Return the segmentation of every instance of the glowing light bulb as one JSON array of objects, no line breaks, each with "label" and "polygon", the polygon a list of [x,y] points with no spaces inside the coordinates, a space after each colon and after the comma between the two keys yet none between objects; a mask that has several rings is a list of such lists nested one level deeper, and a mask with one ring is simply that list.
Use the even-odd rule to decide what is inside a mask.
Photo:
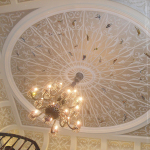
[{"label": "glowing light bulb", "polygon": [[48,85],[48,88],[51,88],[51,85]]},{"label": "glowing light bulb", "polygon": [[34,96],[37,94],[34,92],[31,94]]},{"label": "glowing light bulb", "polygon": [[69,89],[66,91],[69,93],[72,91]]},{"label": "glowing light bulb", "polygon": [[54,118],[50,118],[50,121],[54,120],[52,119]]},{"label": "glowing light bulb", "polygon": [[36,115],[38,112],[38,110],[33,111],[35,112]]},{"label": "glowing light bulb", "polygon": [[80,121],[77,121],[77,125],[80,125]]},{"label": "glowing light bulb", "polygon": [[68,109],[65,109],[66,114],[68,111]]},{"label": "glowing light bulb", "polygon": [[55,130],[59,129],[58,128],[58,126],[55,126]]},{"label": "glowing light bulb", "polygon": [[37,91],[38,89],[39,88],[34,88],[34,91]]},{"label": "glowing light bulb", "polygon": [[59,84],[62,85],[62,83]]},{"label": "glowing light bulb", "polygon": [[43,100],[43,98],[40,99]]},{"label": "glowing light bulb", "polygon": [[55,104],[53,101],[53,106]]},{"label": "glowing light bulb", "polygon": [[68,121],[70,118],[71,117],[68,117]]},{"label": "glowing light bulb", "polygon": [[82,97],[80,97],[79,100],[82,101]]},{"label": "glowing light bulb", "polygon": [[77,91],[78,90],[74,90],[75,94]]},{"label": "glowing light bulb", "polygon": [[79,109],[79,106],[78,105],[74,108]]}]

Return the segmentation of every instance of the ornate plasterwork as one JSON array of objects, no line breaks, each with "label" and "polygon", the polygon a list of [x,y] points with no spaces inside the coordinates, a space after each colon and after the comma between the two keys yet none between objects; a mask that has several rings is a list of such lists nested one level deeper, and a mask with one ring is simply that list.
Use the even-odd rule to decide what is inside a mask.
[{"label": "ornate plasterwork", "polygon": [[0,51],[2,50],[3,46],[4,43],[7,37],[11,30],[16,24],[19,20],[20,20],[26,15],[32,11],[34,10],[25,10],[23,11],[14,12],[8,13],[0,14]]},{"label": "ornate plasterwork", "polygon": [[15,121],[15,119],[13,113],[11,109],[11,106],[8,106],[4,107],[0,107],[0,129],[2,129],[7,126],[10,125],[17,123]]},{"label": "ornate plasterwork", "polygon": [[150,150],[150,144],[145,143],[141,143],[141,150]]},{"label": "ornate plasterwork", "polygon": [[47,150],[61,150],[59,149],[64,150],[69,150],[71,145],[71,140],[70,136],[64,136],[60,135],[54,136],[50,134],[49,135],[49,144]]},{"label": "ornate plasterwork", "polygon": [[148,0],[110,0],[113,1],[118,2],[126,5],[140,12],[149,18],[150,18],[150,1]]},{"label": "ornate plasterwork", "polygon": [[[77,87],[78,91],[83,94],[85,101],[81,115],[82,122],[85,127],[113,126],[129,122],[141,116],[149,110],[150,103],[149,98],[150,89],[146,86],[150,83],[148,65],[150,61],[149,57],[145,53],[150,54],[149,46],[150,46],[149,38],[145,32],[139,27],[129,21],[114,15],[102,12],[90,11],[74,11],[72,12],[66,12],[45,18],[34,24],[21,35],[13,49],[11,60],[11,69],[15,83],[22,94],[29,102],[34,103],[27,97],[27,93],[32,86],[36,85],[40,87],[45,86],[48,81],[58,80],[63,82],[64,86],[69,85],[77,72],[82,72],[84,75],[84,79]],[[110,27],[105,27],[111,23]],[[82,56],[86,54],[86,58]]]},{"label": "ornate plasterwork", "polygon": [[108,145],[107,150],[134,150],[134,142],[130,142],[120,141],[114,141],[108,140]]},{"label": "ornate plasterwork", "polygon": [[147,125],[139,129],[132,132],[125,134],[128,135],[137,136],[141,136],[150,137],[150,124]]},{"label": "ornate plasterwork", "polygon": [[0,0],[0,6],[11,4],[10,0]]},{"label": "ornate plasterwork", "polygon": [[41,120],[36,119],[35,121],[31,121],[28,116],[29,114],[29,112],[18,103],[16,99],[15,102],[17,107],[18,113],[20,117],[21,123],[24,125],[32,126],[45,127],[49,128],[51,127],[47,125],[40,121]]},{"label": "ornate plasterwork", "polygon": [[[33,140],[36,141],[36,142],[38,145],[41,150],[43,144],[44,138],[44,134],[40,132],[32,131],[24,130],[24,136]],[[22,147],[26,149],[30,146],[30,144],[32,143],[28,142]],[[29,149],[34,150],[35,150],[35,147],[33,146]]]},{"label": "ornate plasterwork", "polygon": [[77,150],[101,150],[101,140],[99,139],[85,138],[81,137],[77,137]]},{"label": "ornate plasterwork", "polygon": [[8,99],[8,98],[4,84],[3,80],[1,78],[0,81],[0,102],[3,101],[7,101]]}]

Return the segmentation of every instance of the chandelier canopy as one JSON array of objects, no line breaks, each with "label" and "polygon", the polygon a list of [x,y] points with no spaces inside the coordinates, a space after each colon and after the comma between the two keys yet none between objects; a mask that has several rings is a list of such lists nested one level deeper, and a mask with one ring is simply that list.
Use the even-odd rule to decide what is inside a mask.
[{"label": "chandelier canopy", "polygon": [[80,82],[83,78],[83,74],[79,72],[78,72],[75,77],[73,82],[67,87],[62,87],[62,83],[58,82],[59,81],[51,82],[50,82],[43,88],[34,87],[30,89],[28,93],[28,97],[34,100],[34,105],[36,109],[36,110],[30,112],[29,117],[31,120],[35,120],[38,117],[43,114],[43,121],[47,124],[53,125],[51,127],[51,133],[55,135],[58,131],[58,127],[56,124],[56,120],[58,120],[61,127],[63,127],[67,126],[71,129],[78,132],[80,130],[81,126],[81,122],[78,116],[79,116],[79,111],[82,105],[82,97],[80,97],[76,89],[74,88],[76,84]]}]

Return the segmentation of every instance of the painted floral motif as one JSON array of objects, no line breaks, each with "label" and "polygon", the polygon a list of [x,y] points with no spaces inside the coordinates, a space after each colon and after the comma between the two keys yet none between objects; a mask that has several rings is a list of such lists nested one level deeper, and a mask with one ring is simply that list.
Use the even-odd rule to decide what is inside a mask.
[{"label": "painted floral motif", "polygon": [[141,150],[150,150],[150,144],[144,143],[142,143],[141,146]]},{"label": "painted floral motif", "polygon": [[150,131],[149,133],[150,129],[150,124],[147,125],[139,129],[132,132],[125,134],[128,135],[137,136],[141,136],[150,137]]},{"label": "painted floral motif", "polygon": [[126,5],[140,12],[149,18],[150,18],[150,1],[148,0],[111,0],[113,1],[121,3]]},{"label": "painted floral motif", "polygon": [[10,0],[0,0],[0,6],[5,5],[11,4]]},{"label": "painted floral motif", "polygon": [[18,0],[19,3],[24,2],[32,1],[34,0]]},{"label": "painted floral motif", "polygon": [[1,122],[0,125],[0,129],[2,129],[7,126],[10,125],[15,124],[15,119],[12,111],[10,106],[5,106],[7,107],[0,107],[0,115],[1,113],[0,118]]},{"label": "painted floral motif", "polygon": [[77,150],[100,150],[101,148],[101,140],[100,139],[96,139],[88,138],[77,137]]},{"label": "painted floral motif", "polygon": [[108,140],[108,150],[134,150],[134,142],[130,142],[116,141],[112,141]]},{"label": "painted floral motif", "polygon": [[0,51],[2,50],[3,46],[4,43],[7,37],[11,30],[16,24],[16,23],[26,15],[32,11],[33,10],[24,10],[26,11],[15,12],[0,14]]},{"label": "painted floral motif", "polygon": [[4,101],[8,100],[8,98],[4,84],[2,79],[0,79],[0,101]]},{"label": "painted floral motif", "polygon": [[50,133],[49,136],[49,144],[47,150],[61,150],[59,149],[64,150],[69,150],[70,148],[71,142],[71,138],[68,136],[56,135],[58,136],[52,136]]}]

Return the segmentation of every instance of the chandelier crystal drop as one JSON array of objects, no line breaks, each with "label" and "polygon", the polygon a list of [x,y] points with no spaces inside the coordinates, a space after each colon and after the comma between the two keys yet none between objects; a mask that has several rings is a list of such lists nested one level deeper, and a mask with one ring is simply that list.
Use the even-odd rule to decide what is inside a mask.
[{"label": "chandelier crystal drop", "polygon": [[55,135],[58,131],[58,127],[56,124],[56,120],[58,120],[61,127],[65,127],[67,126],[72,130],[79,132],[79,131],[81,127],[81,122],[79,118],[79,114],[83,99],[84,98],[80,97],[76,89],[74,88],[76,84],[80,82],[83,78],[83,74],[79,72],[78,72],[75,77],[73,82],[72,82],[70,86],[66,87],[63,88],[62,84],[57,81],[56,81],[52,83],[51,82],[43,88],[41,89],[37,87],[35,87],[31,88],[27,94],[29,98],[33,99],[36,110],[30,112],[29,117],[32,120],[34,120],[41,115],[44,114],[44,115],[43,119],[44,123],[51,125],[51,133]]}]

